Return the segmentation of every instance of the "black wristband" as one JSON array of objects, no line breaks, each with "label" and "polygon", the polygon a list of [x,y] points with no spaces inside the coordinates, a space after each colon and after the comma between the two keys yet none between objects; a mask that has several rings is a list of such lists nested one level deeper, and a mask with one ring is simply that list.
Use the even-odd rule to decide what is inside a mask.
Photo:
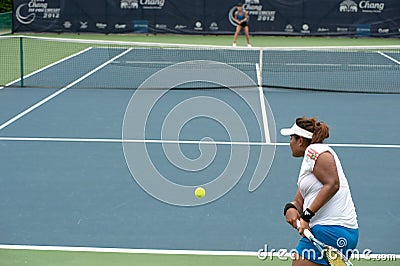
[{"label": "black wristband", "polygon": [[300,219],[302,219],[308,223],[310,222],[311,218],[315,216],[315,213],[313,212],[308,208],[304,211],[303,212],[300,217],[302,218]]},{"label": "black wristband", "polygon": [[291,203],[287,203],[284,208],[284,212],[283,213],[285,217],[286,215],[286,213],[289,209],[293,208],[297,210],[296,206],[292,203],[290,202]]}]

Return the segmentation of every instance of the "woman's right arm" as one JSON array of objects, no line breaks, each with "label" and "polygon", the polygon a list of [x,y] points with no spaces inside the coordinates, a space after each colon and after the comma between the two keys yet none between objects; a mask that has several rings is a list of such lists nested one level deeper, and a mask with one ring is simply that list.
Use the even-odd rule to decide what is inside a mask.
[{"label": "woman's right arm", "polygon": [[299,190],[297,190],[294,200],[293,199],[292,204],[297,208],[291,208],[287,210],[285,217],[287,222],[292,225],[293,228],[297,228],[297,220],[301,219],[300,218],[300,213],[302,213],[302,209],[304,200]]}]

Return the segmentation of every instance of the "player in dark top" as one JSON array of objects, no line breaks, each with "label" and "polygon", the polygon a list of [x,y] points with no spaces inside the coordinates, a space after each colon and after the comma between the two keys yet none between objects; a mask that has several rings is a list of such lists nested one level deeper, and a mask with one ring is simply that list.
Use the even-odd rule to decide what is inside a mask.
[{"label": "player in dark top", "polygon": [[251,47],[249,35],[249,30],[248,23],[249,17],[247,11],[244,10],[242,6],[243,5],[239,3],[238,5],[237,3],[237,11],[236,11],[234,16],[234,20],[236,23],[237,24],[235,33],[233,47],[236,47],[236,44],[237,38],[242,28],[243,28],[246,38],[248,46],[249,47]]}]

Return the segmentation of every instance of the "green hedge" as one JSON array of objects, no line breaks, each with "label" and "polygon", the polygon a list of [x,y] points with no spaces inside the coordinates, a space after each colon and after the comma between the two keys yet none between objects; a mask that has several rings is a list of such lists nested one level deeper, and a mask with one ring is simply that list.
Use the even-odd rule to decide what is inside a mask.
[{"label": "green hedge", "polygon": [[7,12],[13,11],[12,10],[12,0],[0,0],[0,13]]}]

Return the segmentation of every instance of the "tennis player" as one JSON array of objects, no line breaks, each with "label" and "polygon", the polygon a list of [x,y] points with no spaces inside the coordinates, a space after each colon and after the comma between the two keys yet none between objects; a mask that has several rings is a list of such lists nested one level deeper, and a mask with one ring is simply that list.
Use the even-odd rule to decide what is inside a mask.
[{"label": "tennis player", "polygon": [[233,48],[234,47],[236,47],[236,44],[237,38],[242,28],[243,28],[246,38],[248,47],[251,47],[249,33],[248,21],[249,19],[248,12],[244,10],[241,3],[238,3],[237,6],[237,10],[234,15],[234,20],[236,23],[236,30],[234,36]]},{"label": "tennis player", "polygon": [[[329,128],[324,122],[320,122],[313,118],[302,117],[297,119],[291,128],[280,129],[283,136],[290,136],[290,146],[293,157],[303,157],[302,163],[297,183],[298,189],[293,201],[286,204],[284,208],[284,214],[286,221],[298,230],[301,235],[306,227],[322,242],[338,249],[345,255],[349,255],[356,247],[358,240],[358,225],[356,212],[347,180],[338,157],[332,148],[322,142],[329,137]],[[321,265],[327,265],[317,248],[304,236],[298,243],[292,265],[296,266]],[[300,219],[301,227],[297,228],[296,220]]]}]

